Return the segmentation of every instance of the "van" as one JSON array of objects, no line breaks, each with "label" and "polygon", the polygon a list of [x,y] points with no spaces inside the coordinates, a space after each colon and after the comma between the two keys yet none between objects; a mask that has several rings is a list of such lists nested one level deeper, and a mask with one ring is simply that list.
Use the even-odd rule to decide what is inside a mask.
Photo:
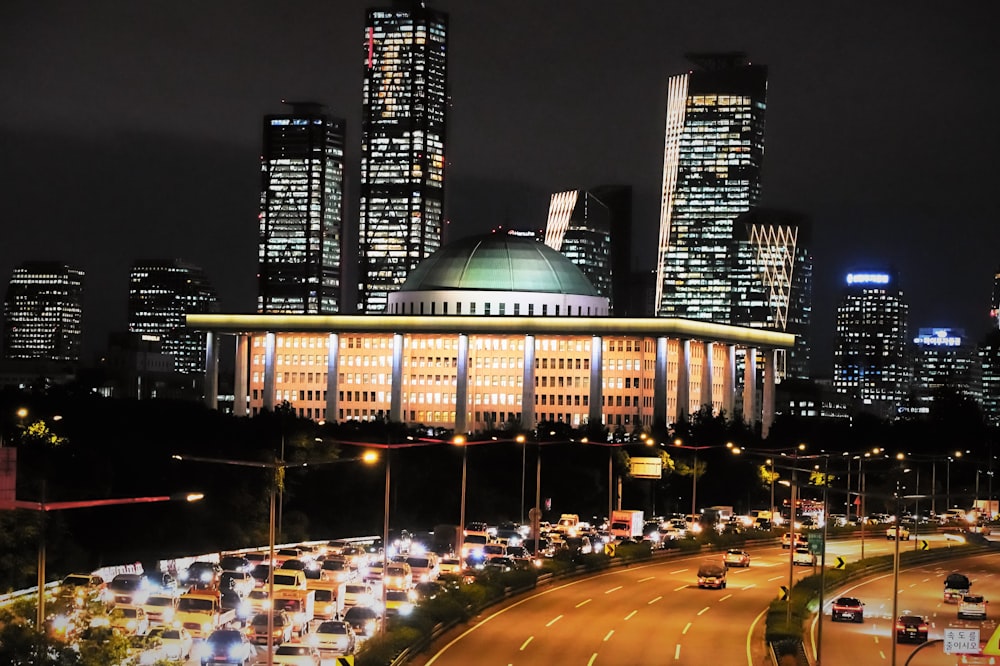
[{"label": "van", "polygon": [[307,580],[304,571],[293,569],[277,569],[272,573],[273,587],[275,591],[282,589],[307,590]]},{"label": "van", "polygon": [[697,577],[699,588],[707,588],[724,589],[727,585],[727,569],[723,564],[714,560],[703,562],[699,567]]},{"label": "van", "polygon": [[413,579],[412,570],[409,564],[405,562],[389,562],[383,578],[386,589],[391,590],[409,590],[413,585]]}]

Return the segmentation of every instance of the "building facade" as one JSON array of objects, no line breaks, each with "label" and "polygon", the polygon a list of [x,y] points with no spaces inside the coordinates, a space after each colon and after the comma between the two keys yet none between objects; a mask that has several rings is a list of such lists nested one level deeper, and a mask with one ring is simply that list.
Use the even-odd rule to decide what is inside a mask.
[{"label": "building facade", "polygon": [[74,364],[79,362],[82,342],[83,283],[84,271],[59,262],[26,262],[15,268],[9,281],[4,306],[4,336],[3,345],[4,359]]},{"label": "building facade", "polygon": [[401,287],[409,272],[442,245],[445,198],[447,93],[447,14],[428,9],[419,0],[395,3],[391,8],[368,9],[366,23],[362,123],[361,182],[358,243],[360,257],[358,307],[362,312],[377,313],[385,311],[389,293]]},{"label": "building facade", "polygon": [[320,103],[288,103],[292,111],[284,114],[268,115],[264,117],[259,224],[257,311],[263,313],[314,314],[333,314],[341,310],[344,185],[344,121],[327,115]]},{"label": "building facade", "polygon": [[894,418],[908,392],[910,372],[906,354],[908,337],[907,332],[908,306],[898,285],[896,275],[884,272],[847,273],[843,298],[837,308],[834,347],[833,383],[836,390],[847,395],[853,402],[856,409],[874,413],[884,418]]},{"label": "building facade", "polygon": [[965,333],[963,329],[943,327],[918,328],[917,336],[913,338],[911,392],[913,403],[910,408],[921,413],[928,413],[936,393],[944,389],[980,402],[979,378],[980,374],[975,344]]},{"label": "building facade", "polygon": [[629,284],[631,269],[630,255],[631,245],[632,187],[617,185],[606,185],[584,190],[569,190],[551,195],[544,241],[546,245],[560,252],[578,266],[599,294],[609,299],[610,311],[617,316],[636,315],[630,311]]},{"label": "building facade", "polygon": [[188,330],[185,324],[185,314],[218,312],[218,301],[216,293],[203,270],[198,266],[179,260],[150,259],[135,261],[130,272],[128,319],[128,332],[160,340],[158,351],[173,359],[173,370],[181,374],[199,376],[204,367],[205,349],[205,333]]},{"label": "building facade", "polygon": [[689,55],[697,70],[669,78],[668,87],[661,207],[657,267],[657,315],[732,324],[733,258],[734,250],[733,226],[736,218],[754,206],[760,198],[760,175],[763,162],[767,75],[765,66],[749,64],[744,53]]}]

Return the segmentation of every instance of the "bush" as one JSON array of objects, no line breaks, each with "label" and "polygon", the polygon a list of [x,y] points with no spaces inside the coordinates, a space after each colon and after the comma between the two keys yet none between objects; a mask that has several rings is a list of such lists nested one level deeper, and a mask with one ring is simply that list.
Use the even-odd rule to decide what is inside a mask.
[{"label": "bush", "polygon": [[616,557],[624,560],[627,562],[650,559],[652,555],[651,543],[647,541],[637,543],[623,542],[616,545]]},{"label": "bush", "polygon": [[356,666],[385,666],[389,664],[406,648],[416,643],[422,638],[422,634],[412,627],[402,626],[389,631],[383,636],[375,636],[369,639],[359,651],[356,657]]}]

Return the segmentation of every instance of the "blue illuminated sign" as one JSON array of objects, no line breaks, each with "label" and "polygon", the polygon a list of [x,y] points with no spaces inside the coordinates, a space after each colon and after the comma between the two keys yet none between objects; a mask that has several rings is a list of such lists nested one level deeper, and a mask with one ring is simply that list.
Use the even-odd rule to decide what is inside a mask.
[{"label": "blue illuminated sign", "polygon": [[847,284],[851,285],[856,284],[864,284],[885,285],[889,283],[891,277],[887,274],[881,273],[849,273],[846,278]]},{"label": "blue illuminated sign", "polygon": [[931,346],[954,347],[961,346],[964,335],[964,330],[960,329],[940,328],[919,328],[918,335],[914,340],[914,344]]}]

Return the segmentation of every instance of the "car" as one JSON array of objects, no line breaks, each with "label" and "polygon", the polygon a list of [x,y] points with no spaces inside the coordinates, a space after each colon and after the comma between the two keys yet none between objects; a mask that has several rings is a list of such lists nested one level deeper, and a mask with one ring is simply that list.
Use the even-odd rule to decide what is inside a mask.
[{"label": "car", "polygon": [[241,597],[246,597],[255,586],[254,578],[247,571],[241,571],[231,570],[229,571],[223,571],[219,579],[219,587],[221,591],[231,590],[235,592]]},{"label": "car", "polygon": [[[791,547],[792,536],[786,532],[781,535],[781,548],[787,549]],[[794,538],[794,545],[797,546],[807,542],[806,537],[800,533],[795,533]]]},{"label": "car", "polygon": [[249,572],[252,567],[251,561],[246,555],[229,555],[221,557],[219,564],[223,571],[238,571]]},{"label": "car", "polygon": [[748,552],[738,549],[728,549],[723,559],[726,567],[750,567],[750,556]]},{"label": "car", "polygon": [[886,540],[896,540],[897,536],[897,529],[900,540],[910,540],[910,532],[907,528],[900,526],[894,526],[886,529]]},{"label": "car", "polygon": [[986,608],[987,602],[982,595],[964,595],[959,604],[957,615],[957,619],[986,619]]},{"label": "car", "polygon": [[193,561],[186,570],[180,573],[179,578],[181,583],[188,586],[198,588],[205,588],[212,587],[216,585],[222,572],[221,568],[218,563],[207,561]]},{"label": "car", "polygon": [[349,565],[346,559],[339,557],[332,557],[323,561],[320,570],[320,579],[331,581],[338,583],[347,582],[353,582],[359,578],[357,569]]},{"label": "car", "polygon": [[331,587],[309,587],[314,593],[314,615],[315,619],[326,620],[336,619],[339,615],[339,608],[336,597],[336,589]]},{"label": "car", "polygon": [[173,595],[159,593],[150,595],[142,605],[145,611],[151,625],[167,625],[171,624],[178,604],[178,598]]},{"label": "car", "polygon": [[903,614],[897,619],[896,628],[896,643],[915,642],[922,643],[927,641],[928,637],[928,625],[926,620],[923,616],[908,614]]},{"label": "car", "polygon": [[125,663],[143,666],[160,663],[168,658],[165,653],[161,642],[149,634],[144,635],[133,635],[129,637],[129,657]]},{"label": "car", "polygon": [[114,604],[139,605],[144,603],[149,594],[148,581],[140,574],[119,574],[114,577],[107,587],[107,596],[109,601]]},{"label": "car", "polygon": [[249,605],[250,611],[252,615],[267,611],[271,606],[266,587],[252,590],[246,599]]},{"label": "car", "polygon": [[413,608],[416,594],[412,590],[408,591],[396,590],[386,590],[385,594],[386,602],[386,616],[403,615],[407,615],[411,613]]},{"label": "car", "polygon": [[190,658],[193,647],[193,637],[185,628],[153,627],[147,635],[151,641],[158,641],[162,647],[162,651],[166,659],[178,661],[186,661]]},{"label": "car", "polygon": [[149,630],[149,620],[144,610],[141,606],[129,604],[118,604],[109,612],[109,626],[114,629],[126,634],[139,635],[145,635]]},{"label": "car", "polygon": [[289,643],[279,645],[272,656],[271,660],[273,664],[281,665],[300,666],[320,666],[321,662],[321,658],[317,649],[310,645],[302,643]]},{"label": "car", "polygon": [[356,606],[370,606],[374,603],[375,599],[372,587],[368,584],[355,583],[349,584],[343,587],[344,593],[343,604],[345,608]]},{"label": "car", "polygon": [[462,573],[463,567],[462,561],[457,558],[450,557],[448,558],[444,558],[440,560],[439,567],[440,574],[445,575],[458,575]]},{"label": "car", "polygon": [[710,560],[702,563],[699,567],[697,574],[697,582],[699,588],[705,588],[709,587],[717,589],[723,589],[727,587],[727,571],[726,567],[719,564],[717,560]]},{"label": "car", "polygon": [[329,620],[320,623],[309,637],[309,642],[318,649],[322,657],[337,655],[349,655],[354,653],[356,646],[356,638],[354,630],[348,622],[337,620]]},{"label": "car", "polygon": [[82,606],[92,601],[98,600],[105,594],[106,584],[102,577],[90,574],[70,574],[63,579],[57,589],[57,598],[69,601],[78,606]]},{"label": "car", "polygon": [[199,647],[199,658],[202,666],[208,666],[212,664],[233,664],[244,666],[252,662],[256,655],[256,651],[246,635],[239,630],[221,629],[212,632],[209,636]]},{"label": "car", "polygon": [[143,574],[151,594],[155,592],[162,593],[173,594],[177,594],[178,583],[174,576],[170,573],[165,571],[151,571]]},{"label": "car", "polygon": [[804,546],[800,546],[795,548],[793,555],[793,564],[796,565],[815,566],[816,562],[815,554],[813,554],[809,547]]},{"label": "car", "polygon": [[350,624],[359,639],[366,639],[375,635],[378,631],[382,621],[381,615],[375,609],[365,606],[353,606],[345,612],[344,620]]},{"label": "car", "polygon": [[840,597],[833,602],[832,609],[832,621],[845,620],[849,620],[858,623],[864,622],[864,604],[859,599],[851,597]]},{"label": "car", "polygon": [[[276,611],[272,612],[273,642],[277,644],[291,641],[293,633],[293,622],[290,616],[284,611]],[[267,630],[268,626],[268,613],[264,612],[253,616],[247,628],[247,635],[254,644],[266,644],[268,640]]]},{"label": "car", "polygon": [[263,586],[268,588],[273,582],[273,589],[276,591],[280,589],[307,590],[307,580],[304,572],[300,570],[279,568],[275,570],[271,576],[271,580]]}]

